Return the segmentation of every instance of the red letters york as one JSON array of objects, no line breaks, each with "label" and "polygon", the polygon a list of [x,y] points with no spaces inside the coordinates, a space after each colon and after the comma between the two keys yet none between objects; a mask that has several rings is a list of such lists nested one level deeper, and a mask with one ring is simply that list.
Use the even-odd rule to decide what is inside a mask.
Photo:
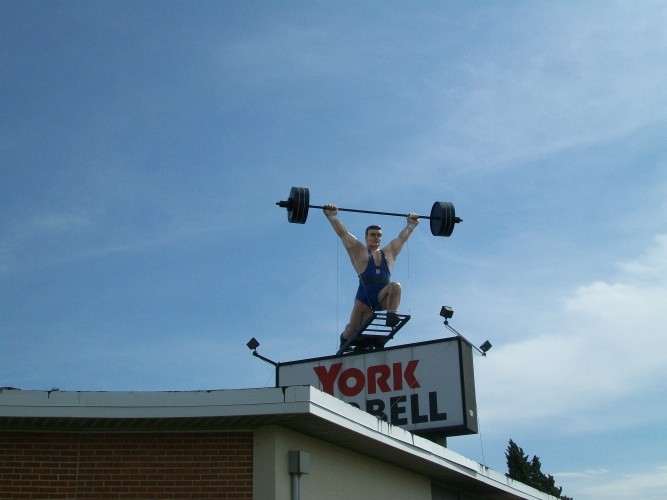
[{"label": "red letters york", "polygon": [[341,394],[348,397],[357,396],[366,386],[367,394],[374,394],[378,392],[386,392],[404,390],[404,380],[407,388],[417,388],[421,387],[415,376],[415,370],[420,360],[410,360],[404,370],[401,362],[394,363],[390,366],[385,364],[370,366],[366,369],[366,373],[355,367],[344,369],[341,374],[342,363],[333,363],[328,370],[323,366],[314,367],[314,371],[322,385],[323,391],[334,396],[334,385],[337,381],[338,388]]}]

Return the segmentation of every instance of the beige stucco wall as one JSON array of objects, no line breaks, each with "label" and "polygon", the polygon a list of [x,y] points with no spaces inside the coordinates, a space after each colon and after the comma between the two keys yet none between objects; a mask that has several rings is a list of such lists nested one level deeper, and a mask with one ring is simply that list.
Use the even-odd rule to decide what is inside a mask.
[{"label": "beige stucco wall", "polygon": [[277,426],[266,426],[254,431],[254,474],[253,487],[255,500],[292,500],[292,478],[289,472],[289,450],[302,450],[310,454],[310,473],[301,475],[300,482],[301,500],[329,500],[358,498],[365,500],[403,500],[407,498],[414,500],[431,500],[431,484],[429,478],[365,456],[330,443],[320,440]]}]

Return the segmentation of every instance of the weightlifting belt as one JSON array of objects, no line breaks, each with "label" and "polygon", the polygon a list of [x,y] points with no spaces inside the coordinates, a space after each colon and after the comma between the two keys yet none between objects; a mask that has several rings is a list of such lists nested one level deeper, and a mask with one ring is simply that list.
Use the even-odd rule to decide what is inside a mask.
[{"label": "weightlifting belt", "polygon": [[375,278],[361,278],[360,276],[359,280],[359,284],[361,285],[378,284],[388,284],[391,282],[387,279]]}]

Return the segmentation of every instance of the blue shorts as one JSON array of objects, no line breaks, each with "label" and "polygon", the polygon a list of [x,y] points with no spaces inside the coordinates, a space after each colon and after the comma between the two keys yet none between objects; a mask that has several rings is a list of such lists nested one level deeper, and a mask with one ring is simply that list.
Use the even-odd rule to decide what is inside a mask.
[{"label": "blue shorts", "polygon": [[359,286],[357,293],[355,298],[361,302],[365,304],[374,310],[381,310],[381,306],[379,300],[379,294],[382,289],[388,285],[385,283],[367,284],[363,286]]}]

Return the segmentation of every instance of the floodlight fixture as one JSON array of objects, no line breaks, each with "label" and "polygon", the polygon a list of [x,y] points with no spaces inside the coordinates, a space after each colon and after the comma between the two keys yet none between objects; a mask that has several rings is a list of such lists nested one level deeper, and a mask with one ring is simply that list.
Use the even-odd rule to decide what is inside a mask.
[{"label": "floodlight fixture", "polygon": [[484,354],[489,350],[491,349],[492,345],[487,339],[479,348]]},{"label": "floodlight fixture", "polygon": [[260,344],[258,340],[257,342],[257,339],[253,337],[247,342],[247,346],[252,352],[253,356],[257,357],[277,367],[279,363],[278,363],[267,358],[259,354],[256,349]]},{"label": "floodlight fixture", "polygon": [[442,306],[441,310],[440,311],[440,316],[441,316],[446,319],[444,320],[451,319],[453,316],[454,312],[452,308],[448,306]]},{"label": "floodlight fixture", "polygon": [[462,339],[480,354],[483,356],[486,356],[486,352],[491,349],[492,345],[487,339],[479,348],[473,344],[459,332],[450,325],[448,319],[452,318],[454,312],[452,308],[448,306],[442,306],[440,312],[440,316],[445,318],[444,323],[445,327]]}]

